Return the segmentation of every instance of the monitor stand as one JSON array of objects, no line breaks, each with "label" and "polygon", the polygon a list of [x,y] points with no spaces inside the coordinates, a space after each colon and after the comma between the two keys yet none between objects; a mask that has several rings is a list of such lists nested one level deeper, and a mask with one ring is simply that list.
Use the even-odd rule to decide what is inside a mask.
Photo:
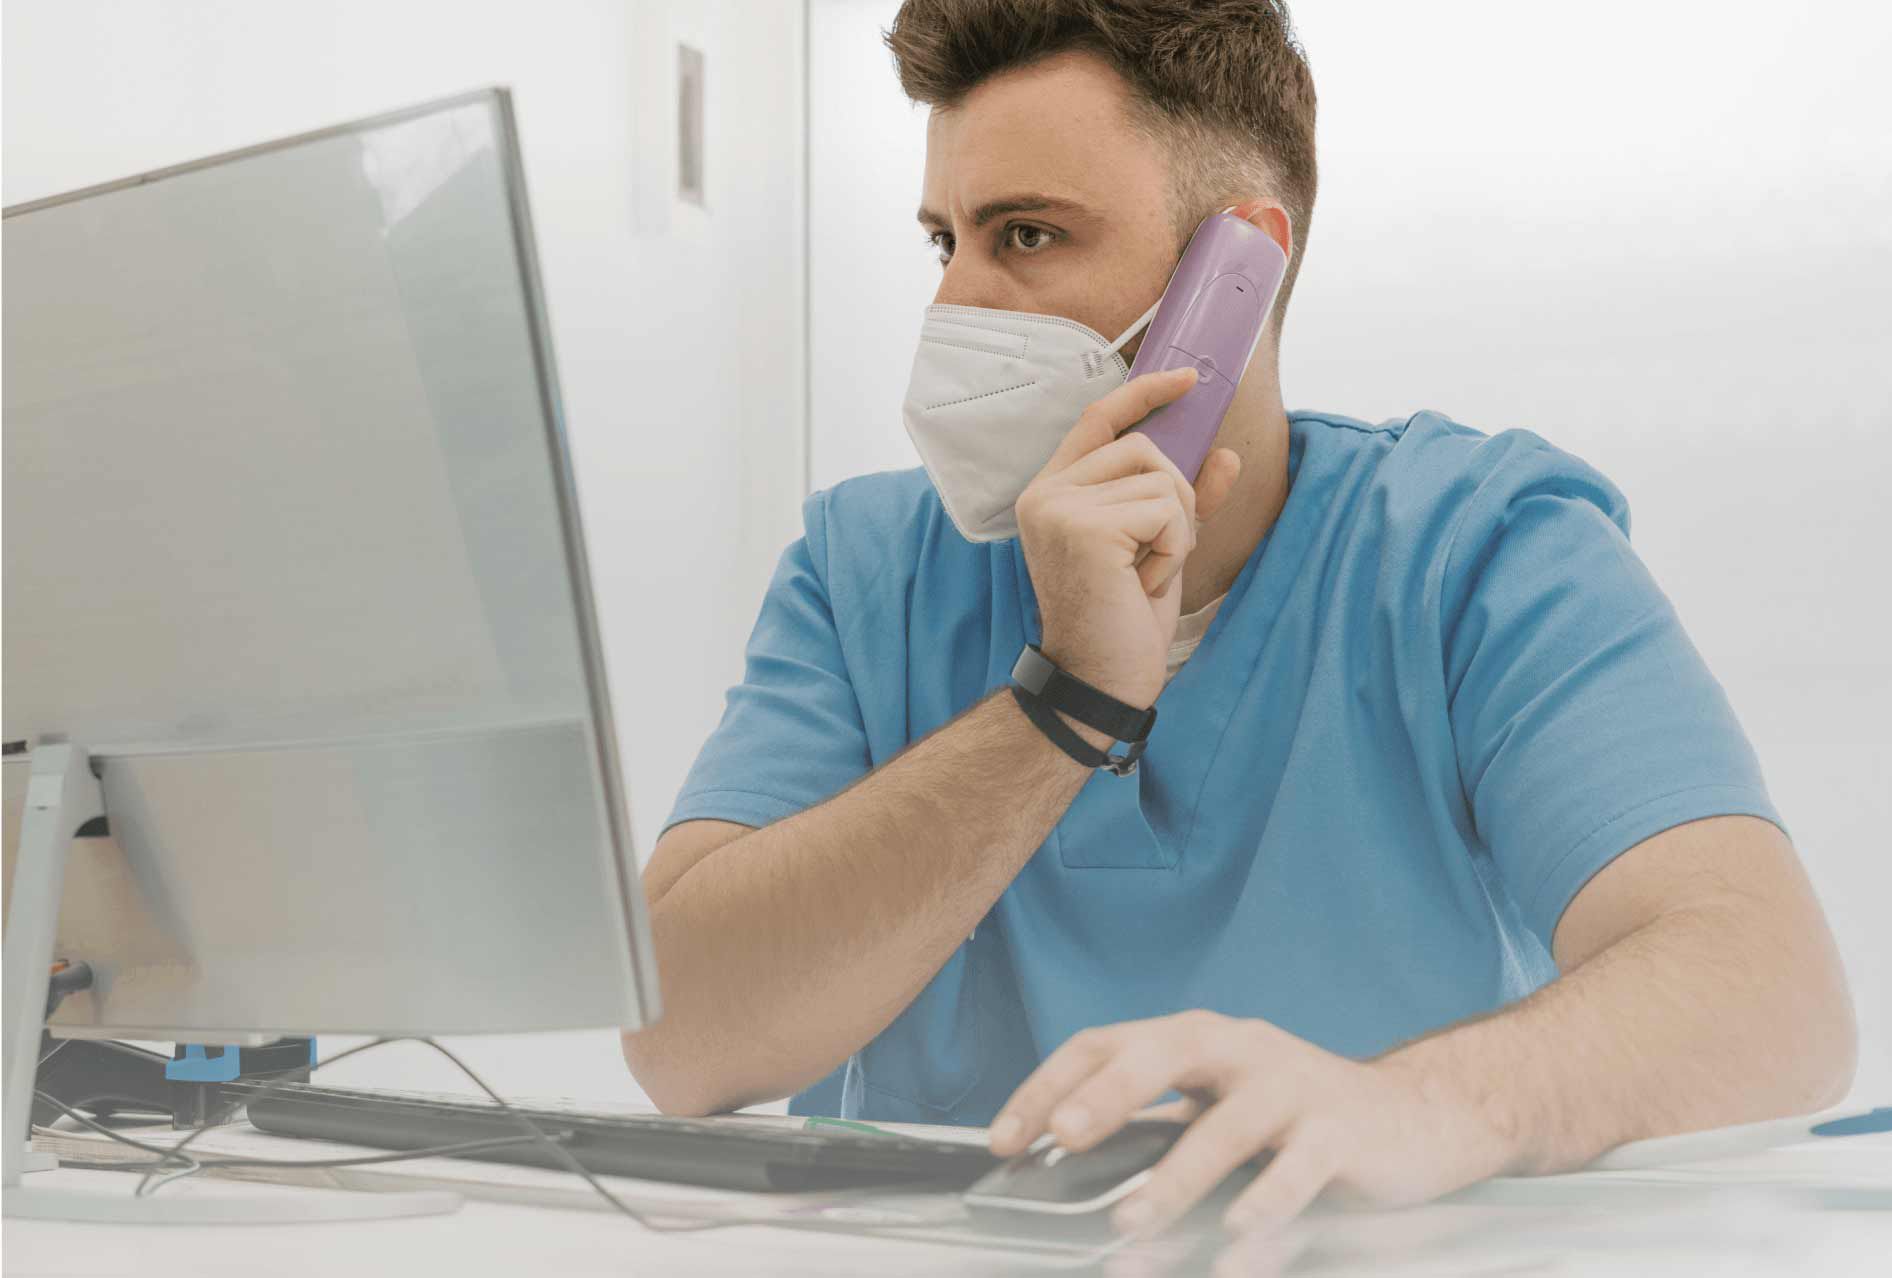
[{"label": "monitor stand", "polygon": [[358,1220],[450,1213],[462,1206],[460,1195],[441,1191],[361,1192],[283,1187],[277,1193],[221,1196],[199,1192],[161,1197],[61,1188],[23,1183],[25,1175],[57,1166],[54,1157],[31,1150],[31,1111],[69,843],[80,828],[104,815],[103,792],[86,750],[68,743],[43,743],[31,748],[31,771],[6,922],[3,963],[4,1126],[0,1126],[0,1156],[4,1162],[0,1206],[6,1218],[163,1223],[277,1223],[297,1221]]}]

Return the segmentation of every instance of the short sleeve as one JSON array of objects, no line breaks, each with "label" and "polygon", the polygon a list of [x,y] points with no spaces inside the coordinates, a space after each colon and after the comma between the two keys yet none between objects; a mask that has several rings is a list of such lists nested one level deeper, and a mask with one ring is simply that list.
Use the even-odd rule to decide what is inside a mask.
[{"label": "short sleeve", "polygon": [[779,562],[747,646],[743,682],[728,692],[723,716],[693,764],[664,828],[693,819],[715,819],[762,827],[826,800],[870,770],[869,750],[859,702],[845,667],[826,580],[826,493],[817,493],[803,505],[805,535],[787,548]]},{"label": "short sleeve", "polygon": [[1525,442],[1492,440],[1503,455],[1469,501],[1447,554],[1442,615],[1449,710],[1461,777],[1481,842],[1489,849],[1530,927],[1548,948],[1563,910],[1590,878],[1618,855],[1667,828],[1714,815],[1748,814],[1782,824],[1765,790],[1758,762],[1725,695],[1686,634],[1673,607],[1629,545],[1627,504],[1607,480],[1575,459],[1519,432]]}]

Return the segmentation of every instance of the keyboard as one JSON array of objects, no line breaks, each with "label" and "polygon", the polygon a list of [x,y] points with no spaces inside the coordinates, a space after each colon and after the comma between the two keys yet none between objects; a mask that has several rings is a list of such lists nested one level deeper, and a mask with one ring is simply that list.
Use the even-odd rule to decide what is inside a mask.
[{"label": "keyboard", "polygon": [[[779,1117],[734,1115],[694,1119],[535,1101],[511,1104],[594,1173],[747,1191],[782,1192],[889,1186],[963,1189],[1001,1163],[981,1144],[845,1126],[804,1127]],[[265,1087],[226,1083],[225,1091],[247,1093],[248,1119],[256,1129],[272,1135],[317,1139],[397,1152],[524,1135],[522,1125],[488,1101],[430,1094],[277,1083]],[[532,1142],[467,1153],[459,1157],[568,1170],[567,1162],[542,1142]]]}]

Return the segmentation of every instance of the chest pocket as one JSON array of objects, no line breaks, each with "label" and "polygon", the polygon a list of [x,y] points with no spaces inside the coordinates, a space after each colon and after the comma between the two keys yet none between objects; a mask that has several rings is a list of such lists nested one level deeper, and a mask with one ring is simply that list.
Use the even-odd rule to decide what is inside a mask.
[{"label": "chest pocket", "polygon": [[1165,790],[1147,765],[1126,778],[1100,772],[1089,780],[1053,831],[1060,863],[1070,869],[1171,869],[1178,863],[1185,830],[1169,819],[1173,815]]},{"label": "chest pocket", "polygon": [[980,983],[983,966],[974,952],[982,938],[976,938],[953,955],[912,1003],[859,1053],[863,1094],[860,1116],[869,1120],[928,1123],[952,1122],[957,1109],[977,1087],[986,1064],[985,1019]]}]

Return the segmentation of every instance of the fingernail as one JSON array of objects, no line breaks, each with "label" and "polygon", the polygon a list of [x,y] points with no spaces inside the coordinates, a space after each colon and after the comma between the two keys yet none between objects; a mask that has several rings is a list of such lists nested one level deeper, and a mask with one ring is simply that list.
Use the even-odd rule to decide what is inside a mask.
[{"label": "fingernail", "polygon": [[1079,1105],[1068,1105],[1060,1108],[1053,1116],[1052,1123],[1062,1137],[1080,1137],[1090,1125],[1091,1116],[1088,1110]]},{"label": "fingernail", "polygon": [[1152,1221],[1154,1214],[1153,1206],[1145,1201],[1134,1199],[1119,1208],[1115,1215],[1113,1223],[1120,1233],[1135,1234],[1145,1229]]},{"label": "fingernail", "polygon": [[1007,1115],[999,1118],[993,1125],[990,1131],[990,1140],[993,1145],[1007,1144],[1016,1138],[1021,1128],[1021,1122],[1015,1117]]}]

